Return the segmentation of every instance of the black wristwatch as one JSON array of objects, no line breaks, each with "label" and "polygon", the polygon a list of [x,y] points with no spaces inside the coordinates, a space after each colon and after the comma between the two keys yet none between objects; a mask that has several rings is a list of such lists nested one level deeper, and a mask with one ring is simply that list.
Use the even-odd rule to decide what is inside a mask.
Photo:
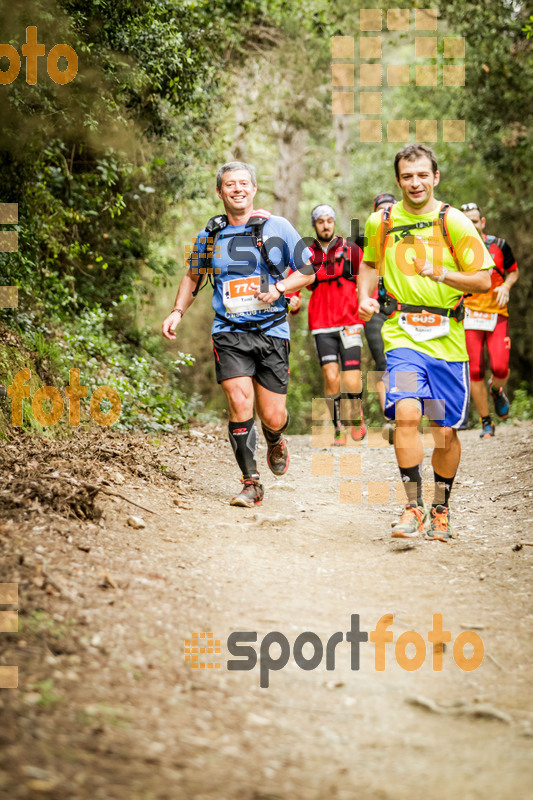
[{"label": "black wristwatch", "polygon": [[277,281],[274,285],[279,294],[283,296],[286,291],[286,287],[282,281]]}]

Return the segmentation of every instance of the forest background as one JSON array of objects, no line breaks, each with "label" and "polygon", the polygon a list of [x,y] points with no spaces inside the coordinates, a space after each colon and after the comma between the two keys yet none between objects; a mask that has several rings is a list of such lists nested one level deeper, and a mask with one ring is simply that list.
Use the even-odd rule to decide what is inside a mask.
[{"label": "forest background", "polygon": [[[90,392],[104,384],[115,386],[123,400],[119,428],[169,432],[175,425],[223,414],[223,397],[216,385],[209,333],[212,316],[209,288],[204,289],[180,326],[177,345],[164,345],[159,324],[170,311],[184,267],[184,249],[219,207],[214,190],[216,169],[226,160],[241,159],[256,165],[259,187],[256,205],[288,217],[303,237],[312,235],[308,212],[319,202],[330,202],[338,211],[338,232],[348,237],[352,218],[364,224],[376,192],[395,190],[392,161],[399,144],[359,142],[358,88],[354,114],[332,115],[332,36],[355,37],[355,88],[359,81],[359,9],[410,8],[410,31],[383,32],[383,64],[410,64],[410,86],[383,88],[383,119],[410,119],[413,142],[415,119],[465,119],[466,141],[434,143],[442,176],[437,196],[455,206],[475,200],[488,220],[487,231],[509,240],[520,267],[520,282],[510,295],[512,388],[514,415],[533,416],[533,229],[531,225],[533,170],[533,19],[521,0],[433,1],[439,13],[437,61],[414,60],[414,9],[430,6],[425,3],[270,0],[211,2],[189,0],[33,0],[0,9],[0,41],[21,50],[27,26],[34,25],[47,52],[57,43],[69,43],[77,52],[80,71],[69,85],[54,84],[40,58],[37,84],[26,84],[24,60],[18,79],[0,87],[1,129],[0,135],[1,201],[19,204],[18,224],[1,226],[18,232],[18,252],[0,254],[0,284],[19,287],[19,307],[0,309],[0,332],[13,331],[36,367],[31,386],[68,383],[69,369],[78,369]],[[304,313],[294,318],[289,401],[293,433],[309,430],[312,397],[321,394],[321,377]],[[465,63],[465,86],[415,87],[414,64]],[[444,35],[466,37],[465,61],[444,60]],[[0,383],[10,383],[25,357],[2,350]],[[24,426],[44,433],[26,402]]]}]

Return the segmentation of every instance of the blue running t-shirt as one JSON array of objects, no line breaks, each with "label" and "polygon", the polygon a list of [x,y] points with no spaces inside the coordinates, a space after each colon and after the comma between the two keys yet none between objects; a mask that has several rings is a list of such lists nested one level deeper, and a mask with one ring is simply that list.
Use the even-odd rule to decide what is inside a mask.
[{"label": "blue running t-shirt", "polygon": [[[228,226],[221,231],[217,239],[212,265],[214,285],[212,306],[217,315],[213,320],[212,334],[229,330],[232,322],[265,322],[275,314],[286,309],[283,298],[270,305],[263,303],[252,296],[258,283],[264,293],[267,287],[282,279],[287,266],[291,272],[301,268],[311,255],[311,250],[288,220],[279,216],[270,216],[263,228],[263,240],[270,259],[281,273],[272,277],[258,249],[254,244],[251,235],[234,235],[251,233],[245,225]],[[192,254],[187,261],[193,275],[202,270],[202,253],[206,252],[208,232],[204,228],[196,238]],[[290,326],[286,320],[264,331],[268,335],[279,338],[290,339]]]}]

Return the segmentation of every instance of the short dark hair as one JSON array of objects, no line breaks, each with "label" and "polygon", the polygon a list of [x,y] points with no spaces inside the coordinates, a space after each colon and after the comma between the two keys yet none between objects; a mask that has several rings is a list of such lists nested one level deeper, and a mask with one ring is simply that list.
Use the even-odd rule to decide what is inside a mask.
[{"label": "short dark hair", "polygon": [[394,164],[396,178],[399,179],[399,161],[403,159],[411,161],[424,156],[430,159],[432,167],[433,175],[438,171],[437,161],[432,149],[422,144],[408,144],[398,152],[395,157]]}]

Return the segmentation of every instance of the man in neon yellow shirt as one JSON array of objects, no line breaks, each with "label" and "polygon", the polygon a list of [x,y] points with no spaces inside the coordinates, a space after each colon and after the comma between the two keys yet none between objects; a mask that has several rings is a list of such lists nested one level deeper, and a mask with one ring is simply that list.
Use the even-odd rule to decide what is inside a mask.
[{"label": "man in neon yellow shirt", "polygon": [[[359,313],[364,321],[382,308],[388,317],[382,329],[387,361],[385,414],[396,419],[395,451],[408,502],[400,520],[393,528],[392,537],[418,537],[430,519],[426,538],[447,541],[453,536],[449,518],[449,497],[460,460],[461,449],[457,431],[467,416],[469,395],[468,359],[462,322],[464,294],[487,291],[490,286],[489,269],[494,265],[474,226],[460,211],[438,201],[432,194],[440,179],[436,158],[431,149],[423,145],[407,145],[395,157],[396,182],[402,192],[402,201],[391,207],[390,212],[376,212],[369,217],[365,228],[366,245],[358,279]],[[423,450],[418,428],[423,412],[429,418],[435,442],[432,460],[435,484],[434,500],[429,514],[422,500],[422,472]],[[371,298],[380,277],[380,301]]]}]

